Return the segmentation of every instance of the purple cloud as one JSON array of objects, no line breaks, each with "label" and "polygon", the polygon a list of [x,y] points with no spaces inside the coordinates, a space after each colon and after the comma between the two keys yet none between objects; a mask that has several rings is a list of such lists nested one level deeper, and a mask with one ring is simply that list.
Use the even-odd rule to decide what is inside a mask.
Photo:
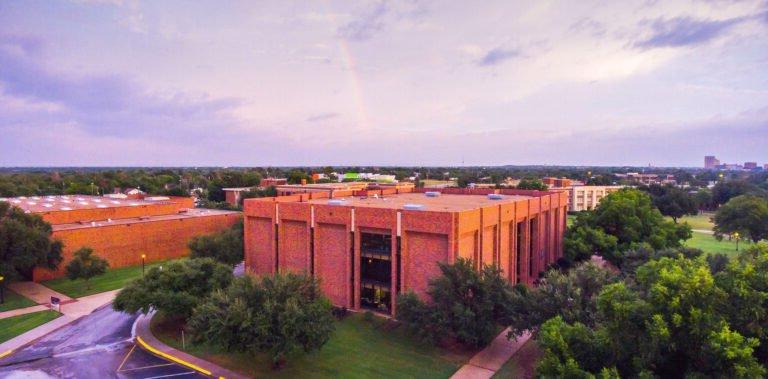
[{"label": "purple cloud", "polygon": [[635,47],[644,48],[677,47],[697,45],[710,41],[725,32],[732,27],[745,20],[742,18],[734,18],[720,21],[706,20],[698,20],[687,17],[680,17],[666,20],[658,19],[652,22],[651,27],[653,31],[653,35],[646,39],[635,43]]},{"label": "purple cloud", "polygon": [[337,33],[342,37],[350,40],[359,41],[363,41],[368,40],[384,28],[383,18],[387,14],[389,10],[385,2],[380,2],[371,10],[360,17],[339,28]]},{"label": "purple cloud", "polygon": [[307,122],[318,122],[327,120],[337,118],[341,115],[340,114],[335,112],[326,112],[328,113],[324,113],[316,114],[311,116],[306,119]]},{"label": "purple cloud", "polygon": [[483,66],[489,66],[496,65],[510,59],[518,57],[521,55],[518,50],[501,48],[500,46],[489,51],[479,60],[478,65]]}]

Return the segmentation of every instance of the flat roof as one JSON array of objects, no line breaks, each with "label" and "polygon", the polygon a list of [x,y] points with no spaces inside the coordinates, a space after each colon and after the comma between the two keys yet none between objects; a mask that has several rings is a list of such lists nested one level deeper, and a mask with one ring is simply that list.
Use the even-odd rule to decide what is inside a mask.
[{"label": "flat roof", "polygon": [[116,198],[112,198],[104,196],[78,195],[48,195],[44,196],[24,196],[9,198],[0,198],[0,201],[5,201],[29,213],[40,213],[56,211],[66,211],[86,209],[106,208],[110,208],[161,204],[165,204],[170,199],[163,197],[156,197],[154,201],[147,200]]},{"label": "flat roof", "polygon": [[205,209],[197,208],[190,209],[183,213],[163,215],[147,216],[119,219],[71,223],[52,225],[53,231],[80,229],[140,223],[168,220],[187,219],[199,217],[203,217],[216,216],[230,214],[239,214],[242,212],[211,209]]},{"label": "flat roof", "polygon": [[308,203],[317,204],[327,204],[331,201],[337,201],[341,200],[341,204],[336,204],[337,206],[345,206],[396,209],[408,209],[407,205],[421,205],[417,210],[451,212],[471,210],[483,207],[519,201],[533,198],[532,196],[516,195],[497,195],[499,199],[492,199],[485,195],[443,194],[433,197],[428,196],[424,193],[405,193],[401,194],[386,195],[382,197],[353,197],[355,196],[331,199],[326,198],[309,200]]}]

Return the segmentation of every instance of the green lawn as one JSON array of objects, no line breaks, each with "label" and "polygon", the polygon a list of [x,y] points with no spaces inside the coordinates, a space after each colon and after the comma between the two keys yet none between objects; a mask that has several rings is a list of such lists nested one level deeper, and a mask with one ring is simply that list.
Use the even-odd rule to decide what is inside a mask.
[{"label": "green lawn", "polygon": [[50,321],[55,319],[62,314],[52,311],[43,311],[2,319],[0,319],[0,344]]},{"label": "green lawn", "polygon": [[[286,367],[278,371],[273,371],[270,366],[270,359],[264,354],[251,355],[232,353],[225,353],[217,349],[205,346],[187,346],[187,352],[251,377],[296,378],[398,378],[406,377],[415,378],[448,378],[474,354],[470,351],[454,352],[418,343],[408,336],[403,327],[391,327],[396,324],[377,317],[372,321],[364,321],[362,315],[354,314],[336,323],[336,330],[327,344],[318,352],[289,357]],[[157,316],[153,319],[152,328],[154,335],[168,345],[180,348],[180,334],[178,324],[164,324],[162,318]]]},{"label": "green lawn", "polygon": [[4,303],[0,305],[0,312],[3,312],[15,309],[28,307],[36,305],[33,301],[12,291],[5,287],[4,292]]},{"label": "green lawn", "polygon": [[[86,288],[86,283],[81,280],[77,280],[73,281],[66,278],[66,277],[43,282],[42,284],[58,292],[73,298],[81,297],[94,294],[123,288],[127,283],[142,276],[142,265],[107,270],[105,274],[94,278],[90,280],[90,289]],[[169,263],[170,261],[163,261],[145,265],[147,269]]]},{"label": "green lawn", "polygon": [[[732,255],[736,254],[736,243],[734,239],[730,241],[724,238],[722,241],[718,241],[713,235],[703,233],[693,232],[691,239],[684,242],[686,246],[700,249],[708,254],[721,253]],[[751,245],[750,241],[741,239],[738,243],[740,251],[747,248]]]},{"label": "green lawn", "polygon": [[714,217],[714,213],[703,213],[693,216],[686,216],[679,219],[678,223],[686,222],[690,225],[692,229],[707,230],[711,230],[715,226],[711,220],[712,217]]}]

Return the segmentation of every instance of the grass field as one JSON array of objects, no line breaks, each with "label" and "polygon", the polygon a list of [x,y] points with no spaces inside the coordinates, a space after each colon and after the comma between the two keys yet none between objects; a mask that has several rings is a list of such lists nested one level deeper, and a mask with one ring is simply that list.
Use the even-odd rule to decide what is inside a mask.
[{"label": "grass field", "polygon": [[2,319],[0,319],[0,344],[50,321],[55,319],[62,314],[52,311],[43,311]]},{"label": "grass field", "polygon": [[[474,352],[454,352],[417,343],[400,327],[389,329],[394,324],[376,316],[373,321],[365,321],[361,315],[355,314],[337,322],[335,331],[330,340],[320,351],[308,354],[299,354],[288,358],[287,366],[277,371],[271,370],[269,358],[264,354],[251,355],[249,354],[225,353],[217,349],[205,346],[187,346],[187,352],[225,367],[246,374],[251,377],[290,378],[398,378],[404,377],[415,378],[448,378],[472,356]],[[180,349],[179,330],[177,325],[164,325],[161,318],[155,317],[152,321],[152,330],[157,338],[169,345]]]},{"label": "grass field", "polygon": [[[42,284],[58,292],[73,298],[119,289],[123,287],[129,282],[142,276],[142,265],[137,266],[132,266],[109,270],[104,274],[90,280],[90,289],[86,288],[86,283],[82,280],[70,280],[66,278],[61,278],[43,282]],[[145,265],[147,270],[151,268],[166,264],[171,261],[163,261]]]},{"label": "grass field", "polygon": [[28,307],[36,305],[33,301],[16,293],[12,291],[5,287],[4,292],[4,303],[0,305],[0,312],[3,312],[15,309]]},{"label": "grass field", "polygon": [[[736,242],[733,240],[729,241],[726,239],[719,241],[712,235],[703,233],[693,232],[692,234],[692,238],[686,241],[685,245],[689,247],[700,249],[708,254],[721,253],[729,255],[733,255],[737,253],[736,248]],[[748,248],[751,244],[751,242],[747,240],[740,240],[738,246],[740,251]]]},{"label": "grass field", "polygon": [[690,225],[692,229],[705,230],[712,230],[714,225],[711,219],[715,215],[712,213],[703,213],[693,216],[686,216],[679,219],[678,223],[686,222]]}]

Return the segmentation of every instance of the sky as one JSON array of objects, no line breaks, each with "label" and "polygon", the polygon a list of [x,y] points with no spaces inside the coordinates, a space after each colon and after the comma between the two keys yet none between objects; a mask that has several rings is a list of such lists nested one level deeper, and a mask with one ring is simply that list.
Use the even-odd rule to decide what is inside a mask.
[{"label": "sky", "polygon": [[0,1],[0,166],[118,166],[461,165],[568,165],[703,166],[703,156],[713,154],[726,163],[768,162],[768,1],[422,1],[138,1],[124,0],[22,1]]}]

